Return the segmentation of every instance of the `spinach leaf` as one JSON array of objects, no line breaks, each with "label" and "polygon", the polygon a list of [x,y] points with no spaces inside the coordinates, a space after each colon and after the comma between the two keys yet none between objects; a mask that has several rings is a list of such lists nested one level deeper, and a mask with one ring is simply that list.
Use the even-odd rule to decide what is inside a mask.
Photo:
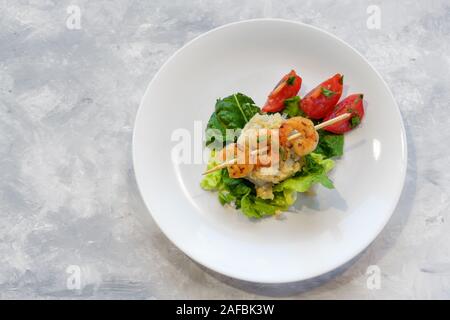
[{"label": "spinach leaf", "polygon": [[319,142],[317,147],[314,152],[315,153],[323,155],[326,159],[334,157],[339,157],[343,155],[344,139],[344,135],[340,134],[334,134],[324,130],[319,130]]},{"label": "spinach leaf", "polygon": [[256,106],[251,98],[241,93],[237,93],[222,99],[217,99],[215,107],[215,111],[211,116],[207,124],[206,139],[206,146],[217,140],[221,140],[217,142],[223,146],[226,141],[232,142],[228,140],[236,140],[238,136],[231,137],[227,137],[227,129],[242,129],[245,125],[255,114],[260,112],[260,108]]}]

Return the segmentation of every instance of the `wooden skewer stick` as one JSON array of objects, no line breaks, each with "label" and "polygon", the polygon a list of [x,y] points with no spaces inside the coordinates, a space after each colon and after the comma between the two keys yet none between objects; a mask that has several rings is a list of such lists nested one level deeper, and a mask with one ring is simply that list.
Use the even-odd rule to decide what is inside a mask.
[{"label": "wooden skewer stick", "polygon": [[346,113],[341,115],[324,122],[321,123],[315,126],[315,129],[318,130],[333,124],[337,122],[341,121],[348,118],[353,114],[351,113]]},{"label": "wooden skewer stick", "polygon": [[[350,113],[346,113],[331,119],[327,121],[323,122],[319,124],[314,127],[317,131],[318,130],[348,118],[353,114]],[[296,139],[302,136],[302,134],[301,133],[297,133],[288,137],[288,140],[291,141]]]},{"label": "wooden skewer stick", "polygon": [[[321,129],[330,125],[348,118],[353,114],[350,113],[346,113],[339,116],[326,121],[319,124],[314,127],[317,130]],[[236,163],[238,160],[237,158],[234,158],[204,172],[202,175],[205,175],[227,167],[232,165]],[[252,151],[249,155],[252,156],[257,155],[258,153],[266,151],[269,148],[266,147]],[[297,133],[288,137],[288,140],[291,141],[296,139],[302,136],[302,134],[301,133]]]},{"label": "wooden skewer stick", "polygon": [[[227,167],[237,163],[238,159],[239,158],[234,158],[217,166],[210,169],[204,172],[202,175],[205,175]],[[260,149],[254,150],[248,154],[251,156],[257,155],[258,153],[266,151],[268,148],[269,147],[265,147]]]}]

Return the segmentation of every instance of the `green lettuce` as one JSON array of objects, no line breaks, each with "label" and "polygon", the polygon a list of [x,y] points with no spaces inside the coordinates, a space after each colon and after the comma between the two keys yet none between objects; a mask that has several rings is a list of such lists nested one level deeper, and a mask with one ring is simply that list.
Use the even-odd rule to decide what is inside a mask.
[{"label": "green lettuce", "polygon": [[307,192],[314,184],[319,183],[325,187],[330,189],[334,188],[332,181],[328,178],[327,174],[334,166],[334,161],[330,159],[325,159],[323,155],[312,153],[305,157],[305,164],[300,172],[293,177],[289,178],[274,186],[273,190],[276,191],[293,190],[297,192]]},{"label": "green lettuce", "polygon": [[[208,174],[204,176],[204,177],[200,183],[201,187],[205,190],[211,191],[215,191],[219,190],[220,186],[222,183],[222,171],[220,170]],[[219,165],[218,161],[216,161],[215,152],[216,151],[212,150],[210,156],[207,166],[207,170],[211,169]]]},{"label": "green lettuce", "polygon": [[295,202],[296,198],[296,192],[292,190],[284,190],[281,192],[274,192],[274,199],[262,199],[258,197],[253,193],[249,193],[244,196],[241,200],[241,209],[244,214],[248,217],[253,218],[261,218],[265,216],[273,215],[279,212],[285,211]]}]

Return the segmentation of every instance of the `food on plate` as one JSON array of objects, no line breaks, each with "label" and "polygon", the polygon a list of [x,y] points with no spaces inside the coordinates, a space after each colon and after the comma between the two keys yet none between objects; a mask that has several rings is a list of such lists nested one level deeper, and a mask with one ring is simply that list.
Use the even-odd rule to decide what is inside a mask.
[{"label": "food on plate", "polygon": [[266,102],[262,109],[263,112],[279,112],[284,108],[284,104],[285,100],[296,96],[300,89],[302,81],[301,77],[298,76],[294,70],[292,70],[282,78],[275,87],[271,93],[270,93]]},{"label": "food on plate", "polygon": [[314,119],[322,119],[328,115],[333,109],[336,104],[339,100],[342,94],[343,86],[343,78],[344,78],[341,74],[337,74],[325,81],[320,84],[303,97],[301,104],[301,109],[309,118]]},{"label": "food on plate", "polygon": [[[306,118],[300,117],[295,117],[286,120],[281,126],[279,131],[280,139],[280,143],[282,147],[288,148],[292,147],[296,154],[300,156],[304,156],[312,152],[316,149],[319,140],[319,136],[316,130],[312,121]],[[301,138],[290,141],[288,140],[290,136],[295,133],[301,134]]]},{"label": "food on plate", "polygon": [[340,134],[347,132],[351,130],[360,124],[364,116],[363,99],[363,94],[352,94],[341,101],[327,117],[325,117],[324,121],[334,118],[342,114],[347,113],[351,113],[352,115],[349,119],[338,122],[324,128],[326,130],[333,133]]},{"label": "food on plate", "polygon": [[225,98],[216,100],[215,109],[208,122],[206,133],[206,145],[213,143],[221,145],[225,144],[226,140],[226,130],[233,130],[243,128],[244,126],[255,114],[260,113],[260,109],[249,96],[239,93],[237,93]]},{"label": "food on plate", "polygon": [[[362,94],[351,95],[336,105],[342,92],[342,76],[338,74],[321,84],[319,94],[314,93],[317,88],[302,99],[297,95],[301,84],[301,79],[293,70],[282,78],[270,95],[262,110],[250,98],[240,92],[216,101],[215,109],[208,122],[206,136],[206,144],[211,150],[210,159],[201,186],[205,190],[217,192],[220,203],[239,209],[249,218],[259,218],[278,214],[289,209],[297,199],[297,192],[308,192],[313,185],[320,184],[327,188],[335,188],[327,174],[336,164],[332,158],[343,156],[344,133],[358,126],[364,116],[363,99]],[[333,96],[333,100],[324,100],[321,96],[327,99]],[[307,107],[303,105],[306,99]]]}]

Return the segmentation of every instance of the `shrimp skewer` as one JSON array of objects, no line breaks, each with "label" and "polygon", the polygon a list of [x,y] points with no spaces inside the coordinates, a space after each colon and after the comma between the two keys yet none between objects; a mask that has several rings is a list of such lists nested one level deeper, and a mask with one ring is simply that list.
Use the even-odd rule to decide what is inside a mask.
[{"label": "shrimp skewer", "polygon": [[[318,130],[348,118],[353,114],[349,113],[346,113],[339,116],[329,120],[321,123],[313,127],[316,130]],[[205,175],[214,172],[233,165],[238,162],[238,158],[234,158],[217,166],[206,171],[202,174]],[[294,141],[302,137],[304,133],[300,132],[290,135],[286,136],[286,142]],[[254,156],[261,152],[267,151],[268,148],[261,148],[250,152],[250,156]],[[297,151],[301,152],[305,152],[305,146],[300,146],[302,145],[298,144],[297,145]],[[311,149],[312,143],[307,146]],[[313,134],[309,130],[308,131],[309,134]],[[309,152],[311,152],[315,149],[314,145],[314,149]],[[281,139],[281,133],[280,135],[280,141]],[[295,147],[293,151],[296,151]],[[252,169],[247,172],[250,172],[253,168]],[[292,144],[295,146],[296,144]],[[314,136],[311,137],[314,138]],[[318,137],[317,140],[318,143]],[[290,118],[293,119],[295,118]]]},{"label": "shrimp skewer", "polygon": [[233,157],[233,163],[228,165],[227,167],[230,178],[241,178],[246,176],[254,169],[254,165],[250,163],[250,156],[247,150],[243,150],[235,143],[233,143],[228,145],[220,152],[218,156],[218,160],[222,162],[228,159]]},{"label": "shrimp skewer", "polygon": [[[225,162],[224,162],[219,165],[204,172],[203,171],[203,175],[205,175],[216,171],[225,168],[236,165],[237,166],[245,166],[242,164],[237,164],[239,161],[239,157],[238,159],[237,157]],[[254,156],[260,153],[267,151],[269,149],[266,147],[263,148],[251,151],[249,154],[249,156]],[[231,145],[236,145],[234,144],[233,144]]]},{"label": "shrimp skewer", "polygon": [[[301,117],[294,117],[285,121],[281,126],[279,130],[280,142],[281,145],[287,148],[292,148],[298,156],[304,156],[314,151],[317,146],[319,140],[319,136],[316,130],[312,121],[308,119]],[[289,139],[294,131],[301,135],[295,139]]]}]

